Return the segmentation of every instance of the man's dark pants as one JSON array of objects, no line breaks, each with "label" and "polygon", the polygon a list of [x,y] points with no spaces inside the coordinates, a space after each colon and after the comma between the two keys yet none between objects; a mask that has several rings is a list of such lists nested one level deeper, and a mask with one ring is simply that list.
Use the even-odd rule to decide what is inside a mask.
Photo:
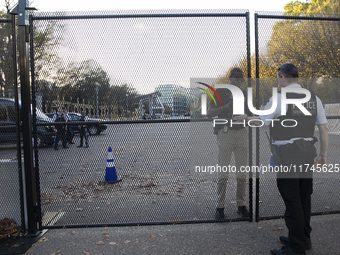
[{"label": "man's dark pants", "polygon": [[69,126],[67,127],[66,136],[66,141],[70,143],[72,142],[74,135],[74,134],[71,128]]},{"label": "man's dark pants", "polygon": [[[289,232],[288,236],[290,241],[290,246],[295,250],[301,252],[306,252],[306,239],[310,238],[311,228],[310,224],[311,214],[311,195],[313,191],[313,185],[312,172],[310,169],[314,163],[314,159],[317,155],[315,145],[306,145],[306,148],[300,149],[293,143],[291,146],[287,147],[280,146],[280,150],[279,154],[281,158],[283,166],[291,167],[290,173],[278,173],[277,178],[277,185],[286,207],[286,210],[284,216],[287,228],[288,228]],[[296,172],[294,172],[294,167],[295,165]],[[300,171],[300,165],[301,167],[302,174]],[[307,165],[309,166],[307,170]]]},{"label": "man's dark pants", "polygon": [[66,147],[66,143],[65,130],[64,128],[60,129],[61,128],[57,129],[57,131],[54,142],[53,146],[56,148],[57,146],[58,148],[58,144],[61,139],[62,141],[63,148],[64,147]]}]

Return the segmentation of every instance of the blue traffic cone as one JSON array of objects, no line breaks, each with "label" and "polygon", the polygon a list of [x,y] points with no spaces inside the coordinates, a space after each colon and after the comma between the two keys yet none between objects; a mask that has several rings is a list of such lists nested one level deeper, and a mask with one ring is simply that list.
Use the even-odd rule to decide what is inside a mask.
[{"label": "blue traffic cone", "polygon": [[108,149],[107,163],[106,167],[105,182],[111,183],[115,183],[121,181],[121,179],[118,180],[116,171],[113,156],[112,149],[110,146]]}]

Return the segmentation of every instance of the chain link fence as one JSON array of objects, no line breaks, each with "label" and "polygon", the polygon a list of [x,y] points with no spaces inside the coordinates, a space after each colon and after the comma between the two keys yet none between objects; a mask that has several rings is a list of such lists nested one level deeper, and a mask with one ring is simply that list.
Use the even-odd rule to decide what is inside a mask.
[{"label": "chain link fence", "polygon": [[[329,120],[330,136],[328,164],[338,165],[339,132],[339,82],[336,78],[339,67],[339,16],[294,17],[283,15],[255,14],[255,76],[251,69],[249,13],[241,10],[191,11],[157,11],[82,13],[36,13],[30,17],[30,36],[33,124],[33,138],[38,201],[38,218],[41,228],[79,227],[92,226],[215,222],[216,207],[224,206],[225,221],[252,220],[252,201],[256,202],[256,220],[283,217],[284,205],[276,186],[275,176],[257,175],[254,200],[253,197],[253,173],[245,178],[245,205],[250,211],[249,217],[241,217],[237,212],[239,202],[237,197],[238,177],[232,173],[228,177],[223,205],[218,204],[219,176],[210,168],[218,164],[219,142],[211,125],[212,119],[203,118],[201,94],[197,94],[197,81],[211,86],[228,83],[231,70],[236,67],[242,70],[245,78],[261,78],[256,80],[246,79],[240,88],[253,87],[257,109],[261,109],[270,97],[278,66],[286,61],[298,65],[301,77],[309,77],[302,81],[303,87],[314,90],[323,103]],[[19,124],[8,125],[10,119],[20,119],[14,98],[11,107],[1,107],[1,159],[3,163],[10,162],[14,165],[5,169],[21,169],[21,146],[17,137]],[[314,176],[314,188],[312,210],[314,214],[339,213],[338,179],[336,172],[331,179],[317,172]],[[265,128],[248,128],[240,139],[248,142],[246,165],[268,165],[270,154]],[[8,61],[1,59],[1,70],[3,79],[1,84],[2,102],[16,97],[16,81],[15,60]],[[1,35],[8,44],[0,49],[2,58],[14,58],[14,44],[11,45],[11,19],[0,20]],[[21,171],[11,171],[1,183],[21,182]],[[15,194],[7,189],[16,189],[15,204],[24,204],[15,184],[4,189],[5,194]],[[24,226],[23,207],[17,220]],[[230,167],[237,165],[234,152],[230,160]],[[14,138],[9,140],[8,126]],[[207,108],[214,103],[207,101]],[[11,211],[8,217],[16,217]]]},{"label": "chain link fence", "polygon": [[0,172],[1,191],[0,208],[0,224],[1,228],[0,235],[0,240],[9,236],[18,236],[20,232],[25,233],[25,221],[23,183],[23,173],[21,165],[21,156],[20,127],[19,105],[18,101],[16,55],[16,40],[15,19],[10,15],[6,14],[2,14],[0,18],[0,91]]},{"label": "chain link fence", "polygon": [[[191,138],[194,134],[209,142],[201,145],[203,152],[195,157],[207,158],[217,150],[216,140],[212,132],[207,135],[200,132],[202,126],[189,121],[195,116],[191,109],[194,102],[190,92],[190,78],[195,77],[225,77],[229,69],[242,60],[250,59],[249,46],[249,15],[244,11],[197,11],[161,12],[49,13],[36,13],[31,18],[31,50],[33,87],[36,92],[36,107],[56,121],[58,108],[67,111],[72,121],[68,123],[50,123],[66,140],[60,137],[59,145],[40,147],[35,150],[36,163],[39,167],[40,201],[42,228],[76,226],[123,225],[214,222],[217,203],[217,177],[196,173],[190,160],[194,150]],[[249,217],[241,217],[237,212],[235,196],[235,178],[230,178],[225,205],[225,221],[249,220]],[[106,182],[107,171],[112,171],[113,164],[106,161],[111,147],[115,170],[119,182],[113,184]],[[246,75],[251,72],[247,60],[242,67]],[[248,187],[246,193],[246,207],[253,201],[248,196]],[[83,123],[82,111],[89,119]],[[37,121],[35,126],[40,127],[47,125]]]},{"label": "chain link fence", "polygon": [[[300,15],[299,17],[272,13],[259,13],[255,16],[257,48],[257,65],[258,91],[257,95],[260,107],[264,106],[271,95],[271,86],[278,84],[275,80],[277,68],[283,63],[290,62],[296,65],[299,70],[299,83],[305,88],[313,90],[318,97],[322,100],[328,120],[329,130],[329,138],[328,165],[334,168],[339,165],[338,151],[340,139],[339,134],[339,111],[340,107],[339,100],[339,87],[338,70],[340,66],[340,54],[338,45],[340,33],[340,19],[338,15]],[[339,181],[339,176],[337,172],[329,173],[314,173],[314,189],[312,197],[312,214],[338,213],[340,209],[338,202],[340,198]],[[285,207],[277,188],[275,176],[259,175],[257,182],[257,220],[282,217]],[[269,130],[260,129],[258,134],[259,148],[255,160],[260,164],[268,164],[271,153],[268,145],[266,131],[269,135]],[[316,127],[315,137],[320,136]],[[314,145],[319,149],[319,142]]]}]

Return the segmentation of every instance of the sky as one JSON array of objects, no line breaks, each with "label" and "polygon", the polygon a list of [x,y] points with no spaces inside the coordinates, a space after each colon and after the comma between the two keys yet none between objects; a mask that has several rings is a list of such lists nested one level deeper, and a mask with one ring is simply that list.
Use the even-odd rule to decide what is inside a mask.
[{"label": "sky", "polygon": [[[141,93],[152,93],[157,85],[174,84],[190,88],[190,79],[195,77],[210,78],[221,75],[245,55],[245,47],[244,43],[245,27],[242,20],[234,19],[207,18],[203,19],[177,19],[166,19],[139,19],[75,21],[64,21],[66,25],[65,39],[58,54],[63,56],[65,66],[71,61],[81,62],[88,59],[92,59],[109,74],[112,85],[127,83]],[[254,13],[260,11],[283,12],[285,4],[289,3],[289,0],[238,0],[234,1],[228,0],[221,1],[213,0],[206,1],[178,0],[167,1],[135,0],[114,1],[104,0],[59,0],[55,1],[47,0],[35,0],[29,2],[41,12],[47,12],[64,11],[68,12],[83,11],[128,11],[141,11],[150,10],[154,13],[165,11],[178,12],[172,10],[183,10],[190,12],[219,10],[249,10],[250,14],[251,42],[251,51],[254,52]],[[266,35],[270,37],[270,27]],[[225,31],[232,31],[230,34]]]},{"label": "sky", "polygon": [[75,11],[110,10],[144,10],[167,9],[248,9],[252,13],[256,11],[283,11],[283,6],[291,1],[287,0],[243,0],[211,0],[207,1],[177,0],[166,1],[154,0],[126,0],[122,1],[98,0],[59,0],[55,1],[49,0],[31,0],[30,2],[34,3],[34,7],[38,8],[39,11],[54,11],[58,10]]}]

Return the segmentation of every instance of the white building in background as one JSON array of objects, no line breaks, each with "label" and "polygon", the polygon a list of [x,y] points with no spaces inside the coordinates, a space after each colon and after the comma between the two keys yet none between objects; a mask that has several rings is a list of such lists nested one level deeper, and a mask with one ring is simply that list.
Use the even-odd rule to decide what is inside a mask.
[{"label": "white building in background", "polygon": [[188,112],[188,107],[190,104],[190,90],[189,88],[181,87],[183,86],[168,84],[170,85],[159,85],[159,86],[155,88],[155,92],[157,92],[161,93],[160,99],[163,105],[171,108],[172,114],[183,114],[187,112]]}]

